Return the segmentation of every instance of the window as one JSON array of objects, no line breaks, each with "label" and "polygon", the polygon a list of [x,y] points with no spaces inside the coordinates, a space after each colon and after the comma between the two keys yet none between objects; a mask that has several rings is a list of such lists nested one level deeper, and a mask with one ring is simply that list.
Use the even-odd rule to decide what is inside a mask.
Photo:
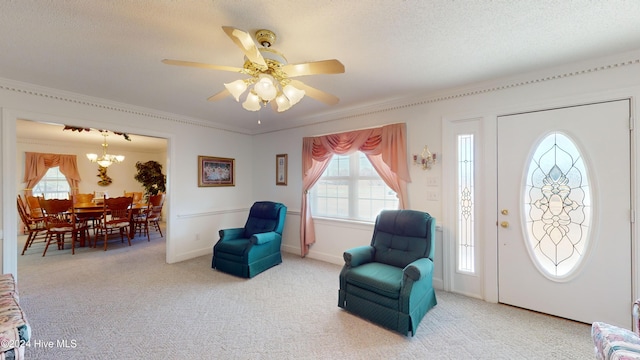
[{"label": "window", "polygon": [[457,265],[458,271],[473,273],[475,272],[475,250],[474,227],[474,209],[475,205],[474,194],[474,134],[462,134],[458,135],[457,146],[458,147],[457,154],[458,159],[457,170],[457,190],[458,202],[457,200],[458,222],[457,235],[458,249],[457,253],[458,257]]},{"label": "window", "polygon": [[312,212],[315,216],[348,219],[366,221],[373,221],[382,209],[398,209],[398,199],[396,193],[384,183],[364,154],[360,152],[356,152],[350,155],[334,155],[329,165],[321,177],[311,190],[311,204]]},{"label": "window", "polygon": [[71,191],[70,187],[65,176],[60,171],[58,166],[47,169],[48,170],[44,177],[36,184],[32,190],[32,194],[35,196],[41,196],[43,193],[45,199],[54,199],[52,198],[67,199]]},{"label": "window", "polygon": [[583,260],[588,244],[592,210],[590,181],[584,159],[575,142],[564,134],[553,132],[546,136],[536,148],[529,162],[528,170],[523,197],[523,209],[526,219],[526,236],[529,252],[538,268],[551,278],[558,279],[569,276]]}]

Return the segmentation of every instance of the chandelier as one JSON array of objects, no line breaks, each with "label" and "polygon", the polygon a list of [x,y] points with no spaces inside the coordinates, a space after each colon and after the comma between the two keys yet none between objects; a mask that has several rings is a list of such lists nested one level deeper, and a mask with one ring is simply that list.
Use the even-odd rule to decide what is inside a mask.
[{"label": "chandelier", "polygon": [[119,163],[125,160],[125,156],[121,155],[113,155],[107,154],[107,147],[108,149],[107,138],[108,134],[106,132],[102,132],[102,136],[104,137],[104,141],[102,145],[102,154],[99,158],[97,154],[91,153],[86,154],[87,158],[92,162],[96,163],[100,166],[105,168],[115,163]]},{"label": "chandelier", "polygon": [[272,49],[263,48],[259,50],[266,64],[266,68],[248,60],[246,61],[242,72],[252,77],[239,80],[224,84],[225,88],[230,92],[237,102],[240,102],[240,97],[249,89],[246,98],[242,105],[245,110],[252,111],[258,111],[269,103],[275,100],[275,107],[278,112],[286,111],[299,102],[305,95],[305,91],[297,88],[291,84],[291,80],[287,76],[281,69],[283,64],[288,64],[284,56]]}]

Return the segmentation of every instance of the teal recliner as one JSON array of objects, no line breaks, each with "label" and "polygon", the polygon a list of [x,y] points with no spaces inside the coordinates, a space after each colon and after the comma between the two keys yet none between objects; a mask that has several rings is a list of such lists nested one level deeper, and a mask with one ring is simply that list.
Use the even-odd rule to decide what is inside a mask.
[{"label": "teal recliner", "polygon": [[435,220],[428,213],[411,210],[387,210],[380,213],[377,218],[371,245],[353,248],[344,252],[345,265],[340,272],[339,307],[381,325],[406,335],[410,332],[414,335],[420,322],[428,310],[437,304],[435,293],[432,286],[435,226]]},{"label": "teal recliner", "polygon": [[250,278],[282,262],[282,258],[280,249],[284,224],[287,208],[284,204],[267,201],[255,202],[250,210],[248,220],[243,228],[224,229],[219,231],[220,238],[213,248],[212,268],[241,277]]}]

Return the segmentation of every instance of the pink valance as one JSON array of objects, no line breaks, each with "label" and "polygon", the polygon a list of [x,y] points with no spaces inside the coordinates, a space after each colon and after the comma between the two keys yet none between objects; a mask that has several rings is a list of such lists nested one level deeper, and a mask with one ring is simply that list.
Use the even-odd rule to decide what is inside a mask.
[{"label": "pink valance", "polygon": [[365,154],[375,169],[388,186],[398,194],[400,209],[408,208],[408,198],[406,188],[406,184],[411,181],[407,164],[406,139],[406,127],[405,123],[387,125],[382,127],[327,135],[323,136],[303,138],[303,150],[302,155],[303,169],[303,187],[301,217],[301,253],[303,257],[307,255],[310,247],[315,241],[314,225],[308,200],[308,192],[318,180],[324,172],[334,154],[342,155],[360,151]]},{"label": "pink valance", "polygon": [[45,175],[49,168],[58,166],[61,172],[66,178],[74,195],[78,190],[78,185],[81,180],[77,166],[77,155],[69,155],[42,153],[25,152],[25,169],[24,182],[26,183],[25,196],[32,195],[32,189]]}]

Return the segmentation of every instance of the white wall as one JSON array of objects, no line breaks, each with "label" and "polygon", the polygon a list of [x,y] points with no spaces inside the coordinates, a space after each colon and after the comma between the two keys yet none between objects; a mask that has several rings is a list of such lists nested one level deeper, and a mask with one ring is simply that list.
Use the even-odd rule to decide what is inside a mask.
[{"label": "white wall", "polygon": [[[412,182],[408,188],[410,208],[429,212],[443,229],[437,233],[436,262],[434,285],[492,301],[497,301],[497,262],[495,200],[497,195],[495,187],[495,118],[502,114],[578,104],[640,95],[640,53],[629,53],[561,67],[481,84],[395,103],[381,104],[377,107],[362,109],[335,118],[335,120],[254,137],[254,166],[257,171],[267,174],[266,179],[273,178],[275,153],[289,153],[289,187],[275,187],[272,181],[254,182],[255,198],[270,198],[289,205],[289,215],[284,237],[284,250],[300,254],[299,235],[301,192],[301,150],[303,137],[351,130],[406,121],[408,134],[408,153],[419,153],[425,144],[437,155],[438,162],[432,170],[424,171],[415,166],[410,167]],[[485,157],[481,160],[483,188],[477,202],[481,216],[480,237],[479,241],[484,258],[484,266],[477,280],[480,290],[456,289],[448,282],[451,275],[451,240],[447,235],[451,226],[445,217],[451,206],[443,202],[442,183],[450,180],[442,177],[442,163],[452,160],[443,152],[442,132],[449,121],[480,118],[484,129],[482,139]],[[310,248],[309,257],[341,264],[343,251],[348,248],[370,243],[372,231],[371,226],[324,220],[316,221],[316,243]],[[427,192],[436,192],[437,200],[428,200]],[[436,181],[436,185],[427,186],[428,179]],[[637,115],[635,107],[632,112]]]}]

